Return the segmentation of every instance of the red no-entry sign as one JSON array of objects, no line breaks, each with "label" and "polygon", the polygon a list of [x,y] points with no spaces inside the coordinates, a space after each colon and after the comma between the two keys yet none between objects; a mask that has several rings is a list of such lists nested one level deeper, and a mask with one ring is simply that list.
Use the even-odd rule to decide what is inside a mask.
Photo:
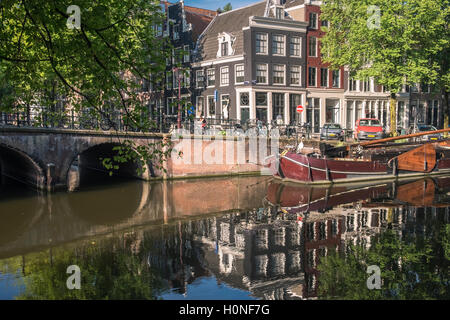
[{"label": "red no-entry sign", "polygon": [[300,106],[297,106],[297,112],[299,113],[303,112],[304,108],[302,105],[298,105]]}]

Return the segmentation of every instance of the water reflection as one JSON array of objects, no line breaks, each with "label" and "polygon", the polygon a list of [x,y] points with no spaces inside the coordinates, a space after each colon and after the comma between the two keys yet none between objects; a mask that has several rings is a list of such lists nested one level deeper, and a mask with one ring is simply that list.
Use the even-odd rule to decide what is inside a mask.
[{"label": "water reflection", "polygon": [[[341,298],[358,299],[399,298],[449,298],[450,218],[450,177],[446,177],[374,186],[317,188],[284,184],[257,177],[241,179],[196,180],[148,184],[139,182],[126,183],[103,190],[88,190],[73,194],[55,194],[48,198],[36,197],[24,198],[21,202],[44,201],[44,213],[34,222],[5,244],[0,244],[0,271],[21,269],[26,284],[20,298],[73,299],[131,299],[180,298],[222,299],[226,298],[287,299]],[[66,267],[72,264],[78,264],[83,272],[82,291],[66,290]],[[366,267],[371,264],[381,265],[384,290],[368,291]],[[1,201],[0,210],[8,202]],[[94,206],[86,205],[95,201]]]}]

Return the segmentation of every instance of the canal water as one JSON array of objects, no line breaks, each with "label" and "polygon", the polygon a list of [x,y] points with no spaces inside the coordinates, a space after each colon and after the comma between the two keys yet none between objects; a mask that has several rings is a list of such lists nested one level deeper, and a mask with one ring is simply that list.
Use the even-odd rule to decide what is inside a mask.
[{"label": "canal water", "polygon": [[[87,185],[75,192],[39,193],[3,178],[0,190],[0,299],[251,299],[449,299],[450,219],[450,177],[445,177],[379,185],[346,187],[338,186],[322,188],[283,184],[269,177],[245,177],[148,183],[139,181],[110,181],[105,184]],[[80,271],[80,289],[68,290],[67,283],[76,285],[68,266],[77,266]]]}]

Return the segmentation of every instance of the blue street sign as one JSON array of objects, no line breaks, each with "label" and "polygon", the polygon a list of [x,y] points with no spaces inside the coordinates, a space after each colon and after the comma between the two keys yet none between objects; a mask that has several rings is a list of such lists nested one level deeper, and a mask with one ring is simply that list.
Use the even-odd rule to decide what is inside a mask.
[{"label": "blue street sign", "polygon": [[218,102],[219,99],[218,90],[215,90],[214,93],[214,102]]}]

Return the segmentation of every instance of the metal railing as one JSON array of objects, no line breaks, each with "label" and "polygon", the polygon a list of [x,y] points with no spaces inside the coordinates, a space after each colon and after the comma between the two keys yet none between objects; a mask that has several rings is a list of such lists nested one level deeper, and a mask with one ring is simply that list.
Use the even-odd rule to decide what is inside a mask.
[{"label": "metal railing", "polygon": [[[109,114],[105,117],[96,117],[89,113],[75,114],[74,112],[62,113],[41,113],[37,114],[15,113],[6,113],[0,112],[0,126],[15,127],[54,128],[73,130],[101,130],[106,131],[113,130],[127,132],[141,132],[170,133],[177,129],[177,115],[155,115],[146,122],[152,125],[142,126],[138,124],[134,124],[121,114],[117,113]],[[311,123],[294,123],[284,124],[275,120],[268,122],[252,119],[244,121],[236,119],[212,118],[203,118],[187,117],[183,115],[181,124],[183,129],[187,130],[192,134],[196,133],[207,134],[216,134],[221,131],[224,134],[239,135],[244,134],[258,136],[276,136],[299,139],[303,137],[308,140],[320,135],[320,128],[318,133],[314,133]],[[345,132],[345,140],[352,138],[353,131],[349,129],[343,129]]]}]

